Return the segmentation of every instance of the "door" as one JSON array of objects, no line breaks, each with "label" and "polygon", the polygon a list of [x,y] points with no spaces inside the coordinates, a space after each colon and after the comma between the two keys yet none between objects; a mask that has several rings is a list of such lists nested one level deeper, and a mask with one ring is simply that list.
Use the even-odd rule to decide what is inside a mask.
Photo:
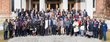
[{"label": "door", "polygon": [[56,9],[56,4],[50,4],[50,9]]}]

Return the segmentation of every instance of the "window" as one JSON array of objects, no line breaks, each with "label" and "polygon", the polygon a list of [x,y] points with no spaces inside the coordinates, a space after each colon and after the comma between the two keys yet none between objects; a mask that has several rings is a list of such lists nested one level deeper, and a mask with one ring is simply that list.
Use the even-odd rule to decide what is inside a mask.
[{"label": "window", "polygon": [[95,8],[96,2],[96,0],[93,0],[93,8]]},{"label": "window", "polygon": [[13,13],[14,9],[14,0],[11,0],[11,10]]}]

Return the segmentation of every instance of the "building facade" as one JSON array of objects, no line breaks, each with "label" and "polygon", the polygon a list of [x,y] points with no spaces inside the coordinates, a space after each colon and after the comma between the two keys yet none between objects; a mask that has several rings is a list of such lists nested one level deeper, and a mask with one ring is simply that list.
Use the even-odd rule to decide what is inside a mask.
[{"label": "building facade", "polygon": [[[96,12],[97,11],[95,10],[100,11],[101,8],[97,8],[99,7],[98,4],[100,4],[98,0],[0,0],[0,16],[3,15],[5,16],[6,15],[10,16],[11,12],[15,11],[14,10],[23,8],[25,10],[29,10],[34,8],[40,11],[42,10],[53,9],[59,9],[64,10],[62,9],[66,10],[70,10],[73,9],[78,10],[82,10],[82,12],[85,8],[86,10],[87,11],[89,16],[93,17],[94,11]],[[101,7],[103,7],[102,5]],[[100,1],[101,1],[102,0],[100,0]]]},{"label": "building facade", "polygon": [[0,0],[0,17],[2,17],[9,16],[11,12],[10,1],[11,0]]}]

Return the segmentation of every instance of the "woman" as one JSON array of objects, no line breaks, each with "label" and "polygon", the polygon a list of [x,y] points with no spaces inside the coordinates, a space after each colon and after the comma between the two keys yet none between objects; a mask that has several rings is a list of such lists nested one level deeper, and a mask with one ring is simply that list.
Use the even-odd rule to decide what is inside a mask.
[{"label": "woman", "polygon": [[61,33],[61,28],[60,19],[57,19],[57,30],[59,36]]},{"label": "woman", "polygon": [[80,29],[81,35],[82,36],[84,36],[85,29],[84,25],[84,21],[82,21]]},{"label": "woman", "polygon": [[75,36],[77,36],[79,31],[78,25],[78,21],[76,20],[75,20],[73,26],[74,26],[74,30]]}]

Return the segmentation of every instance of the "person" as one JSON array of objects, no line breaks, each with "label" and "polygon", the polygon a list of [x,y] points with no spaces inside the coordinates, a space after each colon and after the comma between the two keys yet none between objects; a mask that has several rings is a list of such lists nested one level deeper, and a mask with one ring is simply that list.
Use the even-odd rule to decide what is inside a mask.
[{"label": "person", "polygon": [[84,26],[84,21],[82,21],[80,29],[81,35],[82,36],[84,36],[85,29]]},{"label": "person", "polygon": [[86,10],[84,10],[83,13],[83,17],[87,17],[88,15]]},{"label": "person", "polygon": [[61,34],[64,34],[64,23],[63,18],[60,19],[61,29]]},{"label": "person", "polygon": [[57,19],[57,30],[56,28],[58,35],[61,35],[61,28],[60,19]]},{"label": "person", "polygon": [[53,18],[52,21],[53,21],[52,32],[53,35],[56,35],[56,27],[57,29],[56,22],[57,22],[55,18]]},{"label": "person", "polygon": [[88,38],[93,37],[93,20],[91,19],[90,18],[87,22],[87,28],[86,35]]},{"label": "person", "polygon": [[94,38],[98,38],[98,30],[99,22],[95,19],[94,18],[93,29],[93,34]]},{"label": "person", "polygon": [[107,28],[108,28],[106,22],[105,24],[105,20],[104,19],[101,25],[101,31],[102,29],[101,34],[101,38],[100,39],[104,38],[104,41],[106,41],[106,32],[108,31]]},{"label": "person", "polygon": [[67,36],[68,34],[69,36],[69,28],[70,22],[68,18],[69,17],[66,17],[64,23],[66,27],[65,28]]},{"label": "person", "polygon": [[63,8],[62,15],[64,15],[66,13],[64,9]]},{"label": "person", "polygon": [[13,36],[13,26],[14,26],[12,22],[12,19],[10,19],[8,24],[9,32],[9,38],[12,38]]},{"label": "person", "polygon": [[15,19],[15,23],[16,27],[15,34],[16,38],[18,35],[19,26],[18,23],[18,19]]},{"label": "person", "polygon": [[45,22],[45,35],[48,35],[48,19],[46,17]]},{"label": "person", "polygon": [[78,20],[75,20],[73,25],[74,29],[75,36],[77,36],[79,31],[78,24]]},{"label": "person", "polygon": [[44,16],[41,20],[40,27],[41,28],[40,32],[41,36],[44,36],[45,31],[44,24],[45,26]]},{"label": "person", "polygon": [[4,39],[5,41],[8,37],[8,19],[6,19],[3,24],[4,35]]}]

